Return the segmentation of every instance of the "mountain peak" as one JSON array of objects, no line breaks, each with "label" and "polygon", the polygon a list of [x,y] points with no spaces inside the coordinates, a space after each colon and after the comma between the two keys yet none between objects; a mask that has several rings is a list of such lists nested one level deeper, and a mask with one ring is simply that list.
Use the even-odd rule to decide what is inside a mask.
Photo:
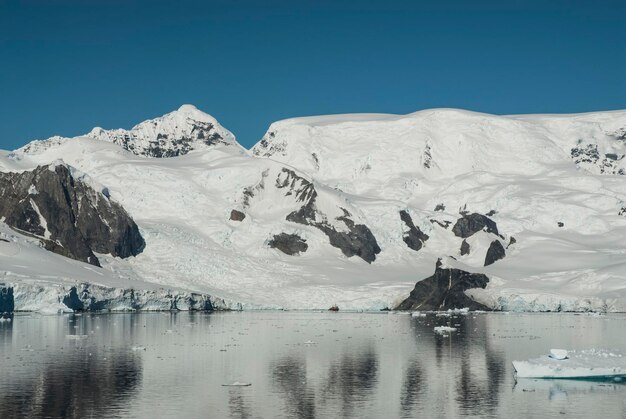
[{"label": "mountain peak", "polygon": [[191,104],[184,104],[179,107],[178,112],[187,113],[198,111],[197,107]]},{"label": "mountain peak", "polygon": [[107,130],[97,127],[85,136],[91,138],[115,143],[136,154],[151,157],[173,157],[186,154],[191,151],[209,146],[217,146],[221,145],[238,146],[233,134],[218,123],[212,116],[197,109],[194,105],[184,104],[176,110],[159,117],[141,122],[129,130],[121,129]]}]

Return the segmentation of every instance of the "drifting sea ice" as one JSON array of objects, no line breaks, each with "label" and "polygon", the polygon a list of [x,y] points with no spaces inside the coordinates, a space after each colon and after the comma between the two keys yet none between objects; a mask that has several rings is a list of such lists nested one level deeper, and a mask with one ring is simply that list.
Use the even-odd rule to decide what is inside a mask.
[{"label": "drifting sea ice", "polygon": [[[513,361],[513,364],[517,378],[616,378],[620,379],[626,377],[626,358],[622,354],[604,350],[594,349],[577,351],[551,350],[550,355],[526,361]],[[552,357],[553,353],[557,356],[561,357],[565,354],[566,358]]]},{"label": "drifting sea ice", "polygon": [[436,326],[438,327],[434,327],[434,329],[435,333],[444,334],[451,332],[453,332],[457,330],[458,329],[454,327],[444,326]]}]

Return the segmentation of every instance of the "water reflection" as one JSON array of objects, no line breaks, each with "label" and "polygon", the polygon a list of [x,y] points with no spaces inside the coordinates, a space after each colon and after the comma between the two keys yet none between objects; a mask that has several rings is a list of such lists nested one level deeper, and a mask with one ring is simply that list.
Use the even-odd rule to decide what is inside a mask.
[{"label": "water reflection", "polygon": [[[626,384],[536,380],[514,383],[511,360],[535,357],[550,347],[605,347],[626,350],[625,316],[598,318],[562,315],[479,315],[413,318],[409,316],[348,313],[263,313],[177,314],[139,314],[64,316],[16,316],[12,322],[0,325],[0,416],[153,417],[311,418],[322,417],[455,417],[516,418],[565,416],[573,418],[592,417],[602,410],[604,417],[622,417],[626,406]],[[458,329],[447,336],[435,334],[433,328],[444,324]],[[251,387],[222,387],[237,380],[253,383]]]},{"label": "water reflection", "polygon": [[314,391],[307,383],[306,366],[304,357],[290,354],[270,365],[273,381],[279,388],[280,394],[286,405],[286,412],[287,416],[302,418],[315,418],[315,395]]},{"label": "water reflection", "polygon": [[333,362],[329,369],[326,387],[324,390],[324,395],[331,400],[338,396],[341,403],[341,416],[346,417],[351,417],[356,409],[363,409],[374,392],[377,383],[378,361],[377,353],[372,346],[368,346],[358,353],[354,353],[344,352],[338,361]]},{"label": "water reflection", "polygon": [[251,409],[246,400],[242,391],[245,391],[245,389],[238,387],[228,387],[228,405],[231,418],[240,419],[245,419],[252,418]]},{"label": "water reflection", "polygon": [[[141,380],[141,367],[139,357],[117,351],[109,354],[106,358],[97,353],[78,358],[74,356],[63,354],[55,354],[43,355],[52,358],[47,360],[43,368],[33,368],[33,374],[28,377],[16,377],[9,391],[0,394],[0,406],[2,406],[3,415],[25,417],[76,417],[105,416],[105,412],[110,412],[112,407],[129,401]],[[33,367],[25,364],[24,369]]]},{"label": "water reflection", "polygon": [[401,411],[403,412],[403,416],[408,417],[413,416],[413,412],[420,401],[426,383],[423,370],[418,360],[413,360],[407,368],[402,388],[401,399]]}]

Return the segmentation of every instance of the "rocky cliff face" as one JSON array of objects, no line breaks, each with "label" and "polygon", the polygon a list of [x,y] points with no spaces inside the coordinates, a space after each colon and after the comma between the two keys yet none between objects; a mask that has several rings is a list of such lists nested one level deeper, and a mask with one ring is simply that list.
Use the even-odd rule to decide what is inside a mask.
[{"label": "rocky cliff face", "polygon": [[86,183],[75,178],[69,168],[64,165],[39,166],[35,170],[18,173],[0,173],[0,216],[6,224],[19,231],[39,239],[45,248],[61,255],[99,266],[99,261],[94,252],[102,253],[123,258],[135,256],[141,252],[145,244],[136,224],[121,206],[106,196],[107,192],[98,192]]},{"label": "rocky cliff face", "polygon": [[340,227],[332,224],[325,215],[318,210],[316,203],[318,195],[314,185],[310,182],[289,169],[283,169],[284,178],[277,179],[276,187],[281,188],[288,188],[286,193],[294,195],[297,201],[305,203],[299,209],[287,215],[286,220],[299,224],[312,226],[323,232],[329,239],[331,245],[341,250],[346,257],[358,256],[370,264],[376,260],[376,255],[382,251],[371,231],[365,224],[358,224],[352,219],[352,215],[348,210],[341,208],[343,214],[332,221],[344,224]]},{"label": "rocky cliff face", "polygon": [[431,276],[418,282],[409,296],[396,307],[397,310],[418,310],[423,311],[457,309],[466,307],[472,310],[489,310],[489,308],[473,300],[465,294],[466,290],[474,288],[485,288],[489,281],[488,277],[483,274],[477,274],[471,273],[458,269],[444,268],[439,260],[436,265],[435,273]]}]

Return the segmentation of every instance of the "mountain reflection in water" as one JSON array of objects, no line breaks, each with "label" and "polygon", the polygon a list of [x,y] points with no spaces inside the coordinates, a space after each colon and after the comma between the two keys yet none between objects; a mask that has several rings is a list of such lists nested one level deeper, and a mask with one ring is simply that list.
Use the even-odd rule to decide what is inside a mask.
[{"label": "mountain reflection in water", "polygon": [[[615,383],[595,383],[574,381],[526,380],[514,381],[511,360],[535,357],[553,347],[578,348],[603,347],[626,351],[625,315],[599,317],[563,314],[476,314],[414,318],[400,314],[265,312],[238,313],[161,313],[45,316],[20,314],[0,326],[0,417],[229,417],[236,418],[417,417],[441,418],[458,417],[593,417],[601,410],[603,418],[624,417],[626,385]],[[458,330],[445,336],[433,332],[434,326],[454,326]],[[236,381],[253,383],[250,387],[223,387]]]}]

